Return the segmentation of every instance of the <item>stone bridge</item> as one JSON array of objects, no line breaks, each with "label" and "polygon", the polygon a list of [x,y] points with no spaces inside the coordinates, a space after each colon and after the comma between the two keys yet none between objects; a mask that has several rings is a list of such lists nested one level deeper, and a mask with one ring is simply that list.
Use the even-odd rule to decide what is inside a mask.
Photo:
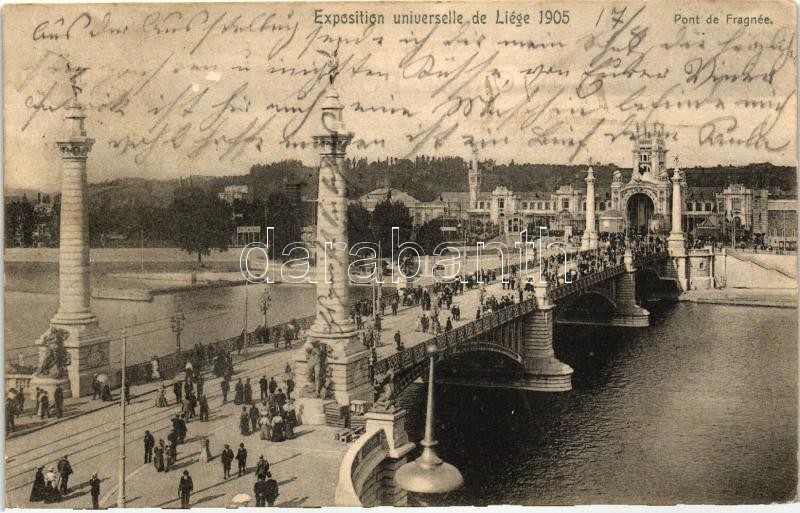
[{"label": "stone bridge", "polygon": [[[494,387],[518,388],[534,391],[567,391],[571,389],[572,368],[555,358],[553,347],[553,322],[600,324],[625,327],[645,327],[649,325],[649,313],[636,303],[636,274],[639,267],[653,267],[662,268],[669,259],[668,252],[653,253],[635,258],[627,251],[623,262],[566,283],[551,286],[546,283],[535,283],[532,297],[482,316],[478,319],[378,360],[373,366],[373,373],[379,377],[393,371],[395,389],[398,393],[419,377],[423,376],[428,364],[427,345],[432,344],[438,348],[437,358],[445,361],[466,353],[494,353],[511,363],[510,367],[486,369],[469,378],[472,384]],[[575,305],[588,296],[600,296],[610,308],[603,310],[604,316],[576,317]]]}]

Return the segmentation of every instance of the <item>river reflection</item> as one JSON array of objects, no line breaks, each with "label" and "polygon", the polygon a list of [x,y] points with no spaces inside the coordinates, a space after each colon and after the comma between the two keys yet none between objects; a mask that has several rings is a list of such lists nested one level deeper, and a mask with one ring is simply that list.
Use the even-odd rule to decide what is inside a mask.
[{"label": "river reflection", "polygon": [[[527,393],[452,386],[437,386],[437,436],[442,457],[464,473],[466,487],[438,501],[448,505],[482,505],[499,504],[556,505],[607,503],[648,504],[703,503],[765,503],[791,500],[795,495],[797,468],[797,331],[795,310],[663,303],[650,305],[653,327],[639,330],[561,326],[556,333],[556,355],[575,369],[573,392],[562,394]],[[418,442],[422,438],[423,386],[417,385],[401,398],[410,412],[411,439]]]}]

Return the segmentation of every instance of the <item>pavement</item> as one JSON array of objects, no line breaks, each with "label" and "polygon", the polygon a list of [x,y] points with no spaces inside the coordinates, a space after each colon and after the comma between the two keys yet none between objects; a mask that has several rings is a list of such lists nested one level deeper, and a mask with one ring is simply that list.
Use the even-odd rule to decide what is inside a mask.
[{"label": "pavement", "polygon": [[[221,405],[220,378],[208,378],[205,387],[211,409],[210,422],[191,421],[188,425],[187,442],[179,447],[177,462],[170,473],[158,473],[151,464],[143,464],[143,434],[148,429],[158,439],[165,439],[171,428],[170,418],[179,411],[176,406],[155,408],[155,394],[143,394],[133,398],[127,409],[126,436],[126,498],[129,505],[135,507],[180,507],[177,489],[181,471],[188,470],[193,478],[195,491],[190,504],[211,507],[229,506],[234,495],[241,493],[253,494],[254,470],[259,454],[263,454],[270,463],[273,476],[278,481],[280,492],[276,505],[285,507],[332,505],[340,461],[348,446],[334,440],[335,429],[322,426],[297,426],[295,439],[279,443],[262,441],[258,434],[241,437],[238,425],[240,409],[231,402]],[[119,407],[101,407],[63,418],[29,435],[12,438],[6,441],[6,506],[44,508],[52,505],[28,501],[35,470],[38,466],[55,467],[59,458],[67,454],[74,470],[70,480],[70,491],[56,507],[63,508],[86,508],[91,506],[88,482],[94,471],[101,480],[101,506],[110,507],[116,504],[116,485],[118,480],[120,419]],[[263,375],[281,377],[286,363],[291,356],[288,350],[272,351],[238,362],[234,379],[250,377],[258,395],[258,380]],[[223,480],[219,455],[225,442],[235,449],[241,441],[248,449],[248,472],[244,477]],[[209,437],[212,461],[200,461],[200,438]],[[86,403],[75,403],[75,410],[86,407]],[[170,389],[167,398],[175,403]]]},{"label": "pavement", "polygon": [[[205,387],[211,409],[210,422],[191,421],[188,426],[187,443],[179,446],[177,463],[170,473],[158,473],[151,464],[143,464],[143,434],[148,429],[158,439],[165,439],[171,427],[170,419],[179,409],[175,406],[160,408],[154,406],[157,383],[131,386],[132,403],[127,407],[126,440],[126,498],[129,505],[137,507],[180,507],[177,489],[181,471],[188,470],[193,478],[195,491],[190,504],[220,508],[229,505],[233,496],[240,493],[252,494],[255,464],[260,453],[267,457],[281,493],[276,506],[332,506],[340,462],[348,446],[333,439],[336,429],[323,426],[297,426],[295,439],[279,443],[260,441],[258,434],[240,437],[238,425],[240,409],[232,403],[221,404],[220,378],[207,376]],[[22,416],[17,423],[20,430],[6,441],[6,467],[7,505],[11,507],[47,507],[44,503],[28,502],[34,472],[38,466],[55,467],[59,458],[67,454],[75,472],[70,480],[70,491],[57,507],[84,508],[91,506],[88,481],[94,471],[101,480],[101,506],[115,506],[119,458],[120,413],[118,403],[80,398],[66,401],[64,418],[42,420],[29,414]],[[236,359],[234,379],[250,377],[254,393],[258,395],[258,378],[275,376],[280,383],[286,363],[292,360],[291,350],[275,349],[258,345],[249,347],[248,355]],[[414,331],[415,319],[423,312],[419,306],[403,308],[394,317],[389,307],[383,321],[382,346],[377,349],[380,358],[387,357],[395,352],[393,335],[399,329],[404,346],[410,347],[431,338],[433,334]],[[223,481],[219,454],[225,442],[235,449],[241,441],[248,449],[248,475]],[[474,320],[480,294],[477,288],[454,297],[454,304],[461,306],[463,321],[453,321],[454,327]],[[200,461],[200,440],[207,437],[210,441],[211,454],[215,457],[209,462]],[[499,282],[486,286],[486,297],[513,292],[503,290]],[[450,312],[443,309],[439,315],[443,326]],[[167,398],[174,402],[174,397],[168,388]]]},{"label": "pavement", "polygon": [[797,289],[755,289],[733,288],[725,288],[721,289],[693,290],[681,294],[678,299],[682,301],[740,306],[754,306],[796,308],[798,304]]}]

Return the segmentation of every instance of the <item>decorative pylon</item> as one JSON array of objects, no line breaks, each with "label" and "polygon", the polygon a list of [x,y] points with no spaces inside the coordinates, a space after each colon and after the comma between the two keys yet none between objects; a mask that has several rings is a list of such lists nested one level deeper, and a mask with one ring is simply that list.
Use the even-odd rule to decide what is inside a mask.
[{"label": "decorative pylon", "polygon": [[[69,136],[56,142],[62,161],[62,171],[59,254],[59,305],[56,313],[50,322],[50,328],[36,341],[40,348],[40,366],[48,351],[48,340],[52,340],[54,333],[61,334],[68,359],[67,366],[68,389],[64,389],[65,396],[78,397],[90,393],[93,374],[108,371],[110,342],[107,336],[99,330],[98,321],[90,307],[90,280],[89,235],[87,207],[87,159],[95,140],[87,137],[85,126],[86,116],[77,96],[81,90],[75,83],[78,73],[74,73],[70,78],[73,96],[67,108],[65,119],[70,127]],[[49,375],[36,375],[34,379],[40,387],[46,389],[53,380]]]},{"label": "decorative pylon", "polygon": [[686,254],[685,243],[685,237],[682,228],[682,210],[683,204],[682,193],[682,189],[684,185],[684,177],[682,172],[678,167],[678,158],[676,155],[675,160],[675,166],[672,177],[672,193],[671,230],[668,239],[668,247],[669,251],[672,256],[681,256]]},{"label": "decorative pylon", "polygon": [[[312,349],[323,352],[325,365],[316,368],[314,372],[324,372],[325,389],[322,394],[316,387],[317,383],[306,383],[312,392],[305,399],[326,399],[325,395],[331,395],[343,406],[355,399],[366,400],[373,398],[367,370],[369,351],[360,343],[356,327],[350,318],[348,264],[347,203],[344,163],[347,147],[354,135],[347,130],[343,121],[343,106],[333,85],[338,72],[338,60],[334,53],[330,65],[330,81],[322,102],[321,123],[325,133],[313,136],[314,146],[319,149],[320,162],[318,184],[316,254],[316,317],[308,331],[305,345],[294,357],[301,364],[308,362],[308,352]],[[306,401],[308,409],[304,422],[309,424],[311,404]]]},{"label": "decorative pylon", "polygon": [[581,250],[597,249],[598,245],[598,238],[595,226],[595,179],[593,170],[590,159],[587,175],[585,179],[587,185],[586,192],[586,212],[585,217],[586,223],[584,233],[581,242]]}]

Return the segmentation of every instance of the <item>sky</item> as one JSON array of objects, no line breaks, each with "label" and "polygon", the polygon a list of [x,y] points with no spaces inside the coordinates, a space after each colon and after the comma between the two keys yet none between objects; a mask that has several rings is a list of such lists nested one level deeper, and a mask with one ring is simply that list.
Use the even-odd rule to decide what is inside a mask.
[{"label": "sky", "polygon": [[[370,158],[458,155],[468,159],[476,145],[481,159],[558,164],[598,162],[630,167],[632,160],[630,137],[640,131],[661,129],[666,134],[670,165],[707,166],[768,162],[796,166],[796,66],[793,4],[770,2],[693,2],[691,12],[676,13],[670,2],[627,3],[625,8],[590,2],[561,3],[555,11],[538,4],[242,4],[9,6],[4,13],[4,178],[6,187],[58,190],[60,164],[55,142],[67,136],[64,104],[71,98],[70,75],[74,75],[86,113],[87,133],[96,141],[89,160],[89,182],[125,177],[176,178],[181,176],[246,174],[252,164],[291,158],[313,165],[318,159],[311,137],[323,131],[319,106],[330,84],[331,54],[336,52],[338,64],[334,84],[344,108],[345,125],[355,134],[347,156]],[[727,22],[729,14],[770,16],[771,24],[745,26]],[[417,15],[417,24],[396,23],[395,15]],[[701,24],[687,24],[696,15]]]}]

